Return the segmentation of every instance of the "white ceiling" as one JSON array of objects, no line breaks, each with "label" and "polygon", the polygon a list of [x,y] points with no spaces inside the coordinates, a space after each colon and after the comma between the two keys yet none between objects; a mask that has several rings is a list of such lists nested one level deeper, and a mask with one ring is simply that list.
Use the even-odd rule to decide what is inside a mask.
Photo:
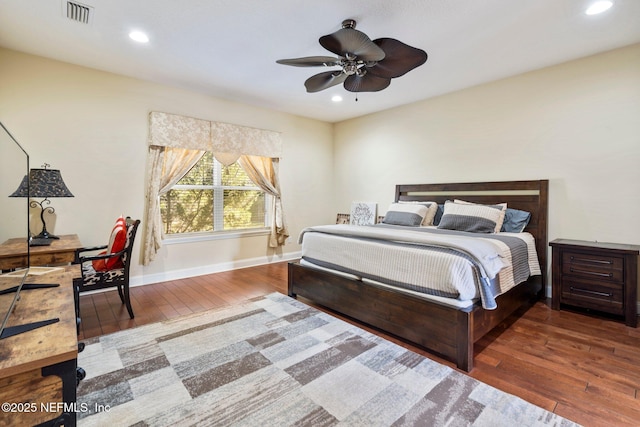
[{"label": "white ceiling", "polygon": [[[601,15],[587,16],[583,12],[592,0],[326,0],[319,1],[270,0],[82,0],[78,2],[93,7],[91,24],[81,24],[66,18],[66,0],[0,0],[0,46],[15,50],[124,75],[185,88],[214,96],[331,122],[336,122],[623,46],[640,42],[640,0],[614,0],[614,7]],[[334,56],[319,45],[318,38],[338,30],[342,21],[348,18],[356,19],[358,29],[372,38],[391,37],[427,51],[429,57],[426,64],[393,81],[388,89],[375,93],[360,93],[356,102],[355,95],[338,86],[316,93],[306,93],[303,83],[309,76],[327,69],[294,67],[276,64],[277,59],[319,55]],[[145,30],[151,39],[147,45],[134,44],[127,35],[131,29]],[[337,105],[330,100],[333,94],[341,94],[345,100]]]}]

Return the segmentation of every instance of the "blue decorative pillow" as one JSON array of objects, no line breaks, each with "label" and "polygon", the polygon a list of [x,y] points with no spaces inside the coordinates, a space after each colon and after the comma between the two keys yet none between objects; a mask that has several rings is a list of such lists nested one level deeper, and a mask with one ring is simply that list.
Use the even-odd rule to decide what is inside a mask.
[{"label": "blue decorative pillow", "polygon": [[505,232],[511,232],[518,233],[523,232],[530,220],[531,214],[528,212],[510,208],[507,208],[505,215],[504,221],[502,227],[500,231]]},{"label": "blue decorative pillow", "polygon": [[443,214],[444,212],[444,204],[438,204],[437,210],[433,221],[433,225],[439,225],[440,222]]}]

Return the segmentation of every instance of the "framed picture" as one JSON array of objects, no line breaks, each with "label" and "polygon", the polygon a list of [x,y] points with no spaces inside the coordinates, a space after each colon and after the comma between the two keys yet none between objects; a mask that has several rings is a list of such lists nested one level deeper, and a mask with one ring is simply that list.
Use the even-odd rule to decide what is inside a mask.
[{"label": "framed picture", "polygon": [[342,214],[338,213],[337,216],[336,220],[336,224],[349,224],[350,222],[350,214]]},{"label": "framed picture", "polygon": [[353,202],[351,208],[350,220],[350,224],[355,225],[372,225],[376,223],[377,217],[377,203],[371,202]]}]

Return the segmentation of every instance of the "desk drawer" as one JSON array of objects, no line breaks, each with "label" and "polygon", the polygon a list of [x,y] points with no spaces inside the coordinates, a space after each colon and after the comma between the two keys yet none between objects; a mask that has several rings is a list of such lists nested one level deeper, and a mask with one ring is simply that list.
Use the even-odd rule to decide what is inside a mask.
[{"label": "desk drawer", "polygon": [[31,265],[36,266],[52,265],[61,264],[66,264],[74,262],[74,252],[61,252],[59,253],[37,254],[31,254]]},{"label": "desk drawer", "polygon": [[565,275],[576,276],[590,279],[614,282],[620,283],[624,281],[624,274],[623,272],[624,262],[623,258],[601,254],[589,254],[567,251],[563,253],[562,268],[562,273]]}]

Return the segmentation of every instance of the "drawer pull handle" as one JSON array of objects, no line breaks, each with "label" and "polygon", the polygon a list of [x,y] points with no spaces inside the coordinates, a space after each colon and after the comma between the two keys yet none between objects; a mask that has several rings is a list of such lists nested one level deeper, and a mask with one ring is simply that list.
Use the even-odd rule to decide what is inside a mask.
[{"label": "drawer pull handle", "polygon": [[607,293],[594,291],[585,289],[570,287],[571,292],[576,291],[589,294],[611,298],[614,295],[611,293]]},{"label": "drawer pull handle", "polygon": [[613,273],[603,273],[587,271],[583,270],[575,269],[571,267],[570,270],[571,273],[579,273],[583,274],[592,275],[600,277],[606,277],[611,278],[613,277]]},{"label": "drawer pull handle", "polygon": [[579,258],[572,256],[569,258],[573,261],[575,261],[584,263],[601,264],[612,265],[614,261],[608,260],[589,259],[583,258]]}]

